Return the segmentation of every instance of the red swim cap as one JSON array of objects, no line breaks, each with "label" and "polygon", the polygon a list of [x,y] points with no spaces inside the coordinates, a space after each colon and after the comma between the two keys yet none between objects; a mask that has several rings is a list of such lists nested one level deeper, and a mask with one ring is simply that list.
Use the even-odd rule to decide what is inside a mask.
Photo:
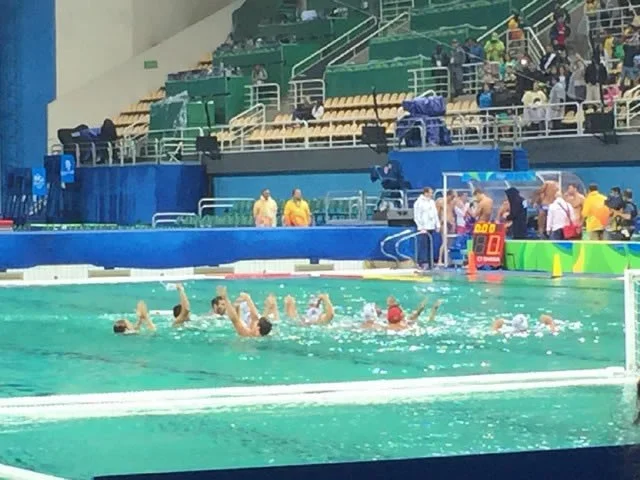
[{"label": "red swim cap", "polygon": [[387,315],[387,319],[390,324],[396,324],[402,321],[404,316],[402,308],[398,305],[393,305],[388,308]]}]

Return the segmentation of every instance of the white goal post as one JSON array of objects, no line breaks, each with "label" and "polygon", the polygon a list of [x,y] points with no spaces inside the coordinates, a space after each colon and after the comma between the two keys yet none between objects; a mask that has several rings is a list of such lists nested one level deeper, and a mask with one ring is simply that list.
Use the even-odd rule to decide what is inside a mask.
[{"label": "white goal post", "polygon": [[640,287],[640,270],[629,269],[625,271],[624,282],[624,296],[625,322],[624,326],[625,342],[625,369],[628,374],[636,374],[640,363],[638,355],[638,329],[637,325],[638,319],[638,303]]}]

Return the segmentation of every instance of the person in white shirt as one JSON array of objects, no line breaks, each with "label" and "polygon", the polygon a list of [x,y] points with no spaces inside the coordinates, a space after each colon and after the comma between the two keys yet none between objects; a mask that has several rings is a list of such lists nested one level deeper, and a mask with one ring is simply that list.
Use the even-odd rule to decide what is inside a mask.
[{"label": "person in white shirt", "polygon": [[550,240],[565,240],[564,236],[563,229],[576,221],[575,215],[575,211],[571,205],[563,198],[561,193],[558,191],[554,200],[549,206],[547,214],[546,226],[546,230]]},{"label": "person in white shirt", "polygon": [[416,201],[414,205],[414,221],[419,232],[427,232],[431,235],[420,235],[418,238],[418,264],[423,266],[428,264],[431,269],[433,265],[433,258],[429,253],[432,247],[431,242],[432,237],[440,228],[440,221],[435,202],[433,199],[433,191],[430,187],[425,187],[422,194]]}]

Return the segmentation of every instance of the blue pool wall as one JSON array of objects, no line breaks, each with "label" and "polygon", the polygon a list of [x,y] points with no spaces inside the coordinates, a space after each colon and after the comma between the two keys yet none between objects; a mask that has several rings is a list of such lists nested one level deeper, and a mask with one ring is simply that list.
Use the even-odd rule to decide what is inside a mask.
[{"label": "blue pool wall", "polygon": [[631,445],[618,447],[601,447],[477,455],[347,463],[210,471],[95,477],[99,480],[201,480],[214,478],[218,480],[324,480],[328,479],[371,480],[387,480],[391,479],[414,480],[436,479],[463,480],[469,479],[478,480],[566,480],[570,479],[591,480],[636,480],[640,465],[640,446]]},{"label": "blue pool wall", "polygon": [[[257,229],[253,228],[144,230],[32,232],[18,232],[0,233],[0,270],[34,267],[40,265],[94,265],[107,268],[125,267],[138,268],[173,268],[221,265],[242,260],[304,259],[316,262],[323,259],[332,260],[387,260],[381,251],[380,244],[386,237],[404,230],[397,227],[336,227]],[[400,251],[407,255],[413,255],[413,245],[408,241]]]}]

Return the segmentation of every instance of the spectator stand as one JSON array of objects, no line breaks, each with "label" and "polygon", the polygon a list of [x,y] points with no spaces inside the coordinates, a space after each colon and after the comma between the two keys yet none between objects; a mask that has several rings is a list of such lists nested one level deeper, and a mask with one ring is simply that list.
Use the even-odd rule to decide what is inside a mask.
[{"label": "spectator stand", "polygon": [[[616,41],[622,43],[625,37],[632,33],[632,25],[638,14],[636,8],[630,4],[622,6],[603,8],[599,8],[587,15],[588,32],[603,41],[610,33]],[[600,5],[607,5],[601,2]]]}]

